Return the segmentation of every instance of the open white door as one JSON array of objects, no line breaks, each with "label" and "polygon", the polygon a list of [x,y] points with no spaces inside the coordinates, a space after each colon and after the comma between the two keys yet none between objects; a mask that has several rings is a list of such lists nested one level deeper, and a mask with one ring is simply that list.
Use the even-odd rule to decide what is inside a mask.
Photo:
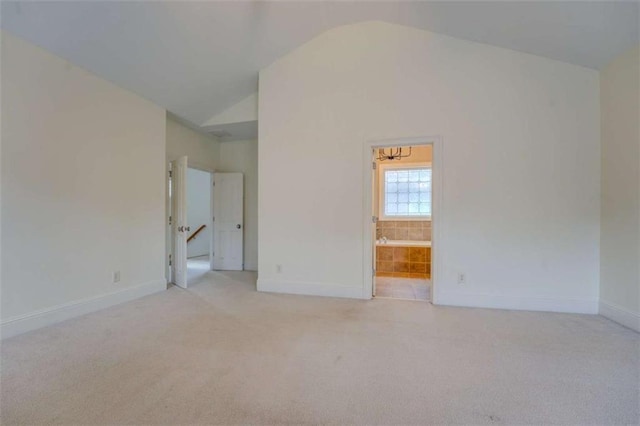
[{"label": "open white door", "polygon": [[173,283],[183,288],[187,288],[187,238],[189,230],[187,223],[186,187],[187,183],[186,175],[187,169],[187,157],[185,156],[171,162],[172,166],[171,189],[172,215],[172,273]]},{"label": "open white door", "polygon": [[214,180],[213,213],[214,237],[213,264],[216,270],[243,270],[243,173],[214,173]]}]

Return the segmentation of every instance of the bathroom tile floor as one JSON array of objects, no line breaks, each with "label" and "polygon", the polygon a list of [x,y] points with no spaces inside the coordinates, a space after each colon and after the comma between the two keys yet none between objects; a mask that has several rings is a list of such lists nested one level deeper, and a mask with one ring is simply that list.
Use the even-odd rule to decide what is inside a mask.
[{"label": "bathroom tile floor", "polygon": [[407,278],[385,277],[375,277],[376,283],[376,297],[381,298],[391,298],[409,300],[417,300],[426,301],[430,300],[431,292],[431,282],[427,279]]}]

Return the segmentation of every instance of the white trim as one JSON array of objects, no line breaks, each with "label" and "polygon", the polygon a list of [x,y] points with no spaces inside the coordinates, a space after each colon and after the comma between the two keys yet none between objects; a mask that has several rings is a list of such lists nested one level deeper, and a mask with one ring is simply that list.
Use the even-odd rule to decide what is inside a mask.
[{"label": "white trim", "polygon": [[600,300],[598,313],[602,316],[638,332],[640,332],[640,314],[629,310],[611,302]]},{"label": "white trim", "polygon": [[[214,271],[213,267],[215,262],[214,257],[215,253],[216,241],[216,224],[213,218],[213,199],[216,189],[216,172],[210,172],[209,175],[209,226],[211,226],[211,231],[209,234],[209,271]],[[244,246],[242,248],[244,251]]]},{"label": "white trim", "polygon": [[173,282],[172,269],[169,260],[172,256],[172,226],[169,219],[172,214],[171,197],[171,176],[170,178],[171,170],[171,161],[166,162],[165,181],[165,257],[164,261],[165,277],[167,282]]},{"label": "white trim", "polygon": [[92,297],[44,309],[27,314],[18,316],[5,320],[0,323],[0,335],[2,339],[7,338],[33,330],[103,309],[115,305],[129,301],[158,292],[168,289],[166,280],[155,280],[108,294]]},{"label": "white trim", "polygon": [[[386,205],[384,172],[389,169],[396,170],[401,170],[432,169],[432,162],[420,162],[416,163],[402,163],[394,164],[388,163],[382,164],[378,163],[378,189],[378,211],[377,213],[379,220],[388,221],[431,221],[431,215],[403,215],[389,216],[384,213],[384,205]],[[433,187],[432,190],[433,195]]]},{"label": "white trim", "polygon": [[432,155],[432,214],[431,218],[432,238],[431,280],[432,284],[432,304],[439,304],[439,288],[437,284],[440,270],[440,231],[441,227],[439,221],[443,187],[443,145],[441,136],[426,136],[418,137],[366,141],[363,146],[363,272],[362,299],[371,299],[373,291],[373,270],[374,266],[373,251],[375,236],[375,227],[372,223],[371,217],[374,212],[373,199],[374,175],[371,165],[374,160],[374,148],[397,146],[404,146],[431,145],[433,150]]},{"label": "white trim", "polygon": [[440,292],[438,305],[468,307],[536,311],[590,314],[596,314],[598,310],[598,300],[563,299],[532,297],[509,296],[496,294],[486,294],[452,293]]},{"label": "white trim", "polygon": [[359,287],[349,286],[331,283],[295,281],[284,281],[257,279],[257,290],[261,292],[283,293],[288,294],[333,297],[358,299],[362,299],[362,289]]}]

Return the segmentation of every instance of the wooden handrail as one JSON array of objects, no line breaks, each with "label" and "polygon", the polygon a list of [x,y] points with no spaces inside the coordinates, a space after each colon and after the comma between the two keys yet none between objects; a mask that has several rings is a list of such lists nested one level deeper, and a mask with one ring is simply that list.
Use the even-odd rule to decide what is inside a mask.
[{"label": "wooden handrail", "polygon": [[187,242],[187,243],[189,242],[196,237],[198,233],[202,231],[206,226],[206,224],[204,224],[200,226],[192,235],[188,237]]}]

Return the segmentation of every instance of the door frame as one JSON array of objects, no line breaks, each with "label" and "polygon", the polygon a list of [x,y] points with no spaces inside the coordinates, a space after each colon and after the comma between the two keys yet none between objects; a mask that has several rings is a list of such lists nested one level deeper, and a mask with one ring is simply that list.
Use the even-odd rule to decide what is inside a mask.
[{"label": "door frame", "polygon": [[[188,156],[182,156],[171,161],[171,188],[177,191],[171,191],[172,198],[169,200],[171,208],[172,224],[170,227],[170,246],[172,254],[173,266],[170,267],[171,277],[171,282],[179,287],[188,288],[187,259],[187,253],[186,249],[187,237],[185,230],[181,230],[177,225],[183,224],[186,225],[187,201],[187,196],[186,192],[187,186]],[[176,249],[178,242],[184,250],[184,261],[177,262]],[[176,275],[176,269],[179,264],[182,268],[180,270],[180,274]],[[179,185],[173,183],[180,175]],[[178,221],[178,216],[184,216],[184,221]],[[183,173],[175,173],[179,167]],[[175,164],[176,169],[172,168]]]},{"label": "door frame", "polygon": [[369,299],[373,298],[374,280],[374,270],[375,264],[374,257],[375,231],[376,227],[372,220],[375,215],[374,196],[375,172],[372,166],[374,159],[374,149],[398,146],[409,146],[432,145],[432,205],[431,226],[432,230],[431,245],[431,284],[432,288],[431,301],[434,305],[438,304],[439,296],[438,285],[441,268],[441,248],[442,244],[441,231],[442,222],[440,216],[443,192],[443,145],[441,136],[423,136],[415,137],[374,140],[365,141],[363,149],[363,273],[364,278],[362,299]]}]

